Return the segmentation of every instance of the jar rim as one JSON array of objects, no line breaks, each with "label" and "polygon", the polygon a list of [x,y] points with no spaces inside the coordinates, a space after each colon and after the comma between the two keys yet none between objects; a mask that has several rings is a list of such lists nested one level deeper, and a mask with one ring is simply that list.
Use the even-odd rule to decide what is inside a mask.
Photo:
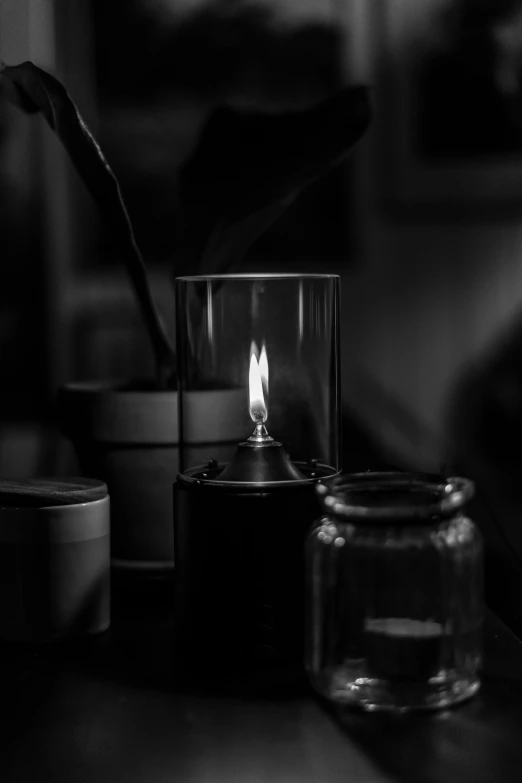
[{"label": "jar rim", "polygon": [[472,499],[475,488],[474,482],[467,478],[454,476],[447,477],[437,474],[392,471],[386,472],[369,472],[343,474],[330,481],[322,481],[317,484],[316,491],[325,512],[343,521],[364,521],[377,524],[425,524],[435,520],[452,516]]}]

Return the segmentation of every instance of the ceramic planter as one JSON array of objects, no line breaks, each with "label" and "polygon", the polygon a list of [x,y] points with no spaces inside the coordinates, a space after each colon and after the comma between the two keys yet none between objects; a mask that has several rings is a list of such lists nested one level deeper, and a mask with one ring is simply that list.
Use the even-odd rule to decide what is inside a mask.
[{"label": "ceramic planter", "polygon": [[[59,392],[60,413],[63,431],[73,442],[81,471],[86,476],[101,479],[107,483],[111,498],[111,564],[118,572],[162,576],[172,575],[174,562],[173,525],[173,485],[179,471],[180,457],[178,418],[178,392],[134,388],[128,383],[89,381],[68,383]],[[245,431],[237,423],[238,411],[244,407],[244,390],[240,389],[194,390],[186,396],[184,443],[186,459],[204,462],[211,459],[221,461],[229,458]]]},{"label": "ceramic planter", "polygon": [[135,389],[123,383],[95,381],[67,383],[59,392],[60,412],[64,432],[73,442],[81,470],[84,475],[101,479],[107,483],[111,498],[111,564],[116,570],[155,575],[170,575],[174,567],[172,486],[178,471],[179,453],[177,392]]}]

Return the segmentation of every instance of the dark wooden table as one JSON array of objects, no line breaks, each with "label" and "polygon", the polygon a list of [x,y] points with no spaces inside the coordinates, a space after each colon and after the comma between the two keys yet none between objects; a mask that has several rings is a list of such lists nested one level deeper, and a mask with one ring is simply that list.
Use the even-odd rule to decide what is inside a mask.
[{"label": "dark wooden table", "polygon": [[1,711],[0,780],[4,783],[34,783],[45,780],[55,783],[268,783],[378,783],[382,781],[518,783],[522,780],[522,644],[492,615],[488,615],[486,634],[486,661],[481,692],[473,700],[453,710],[401,718],[352,712],[337,713],[314,697],[304,678],[281,672],[232,682],[213,670],[210,644],[207,670],[198,678],[190,678],[175,659],[167,591],[159,589],[145,597],[138,591],[115,595],[112,629],[104,635],[83,642],[27,648],[4,645],[0,650]]}]

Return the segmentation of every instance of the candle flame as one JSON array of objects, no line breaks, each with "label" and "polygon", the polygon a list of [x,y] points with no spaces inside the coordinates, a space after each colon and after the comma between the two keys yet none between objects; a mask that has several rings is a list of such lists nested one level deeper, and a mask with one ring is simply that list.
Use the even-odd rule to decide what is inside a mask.
[{"label": "candle flame", "polygon": [[268,395],[268,387],[269,377],[268,362],[266,348],[264,341],[263,343],[259,360],[259,368],[263,390],[265,397],[269,396]]},{"label": "candle flame", "polygon": [[249,409],[252,420],[257,424],[266,422],[267,416],[267,410],[265,402],[265,395],[268,391],[268,363],[265,345],[263,344],[259,362],[257,358],[258,350],[255,341],[252,341],[251,350],[249,376]]}]

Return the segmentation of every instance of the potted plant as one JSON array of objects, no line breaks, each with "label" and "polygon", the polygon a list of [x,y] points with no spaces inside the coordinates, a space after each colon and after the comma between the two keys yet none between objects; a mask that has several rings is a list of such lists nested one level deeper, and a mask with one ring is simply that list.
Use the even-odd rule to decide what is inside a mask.
[{"label": "potted plant", "polygon": [[[60,139],[114,237],[128,271],[155,359],[156,377],[142,384],[68,384],[59,395],[65,431],[73,438],[84,475],[102,478],[108,482],[111,498],[112,556],[119,565],[155,573],[171,572],[173,563],[171,490],[177,467],[177,435],[176,352],[165,330],[151,292],[147,272],[116,177],[62,83],[30,62],[10,67],[0,62],[0,85],[8,99],[26,113],[40,113]],[[181,179],[182,241],[172,271],[173,275],[220,273],[239,263],[252,245],[284,212],[306,187],[344,160],[369,125],[370,113],[367,89],[359,87],[348,87],[303,111],[266,114],[219,105],[211,115],[194,153],[185,165]]]}]

